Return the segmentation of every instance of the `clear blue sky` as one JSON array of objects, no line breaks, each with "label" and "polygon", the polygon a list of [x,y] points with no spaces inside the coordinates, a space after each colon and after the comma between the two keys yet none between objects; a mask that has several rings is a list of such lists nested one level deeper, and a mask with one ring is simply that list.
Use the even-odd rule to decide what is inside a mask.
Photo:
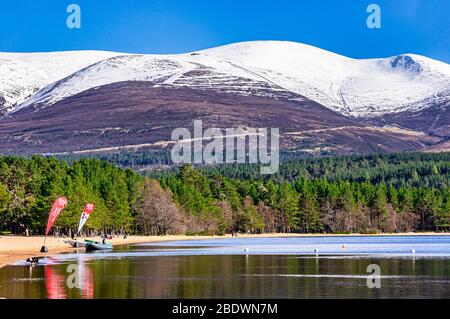
[{"label": "clear blue sky", "polygon": [[[1,0],[0,5],[0,51],[22,52],[91,49],[108,50],[137,53],[175,53],[192,51],[240,41],[255,40],[287,40],[305,43],[355,58],[384,57],[404,53],[418,53],[450,63],[450,0],[252,0],[57,0]],[[78,30],[66,28],[66,6],[71,3],[80,4],[82,12],[82,28]],[[367,16],[366,7],[371,3],[379,4],[382,9],[382,29],[367,29],[366,22]]]}]

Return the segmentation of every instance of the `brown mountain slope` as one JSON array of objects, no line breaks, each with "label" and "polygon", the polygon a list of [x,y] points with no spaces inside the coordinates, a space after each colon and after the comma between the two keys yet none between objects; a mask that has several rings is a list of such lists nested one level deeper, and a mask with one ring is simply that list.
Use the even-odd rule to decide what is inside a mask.
[{"label": "brown mountain slope", "polygon": [[7,118],[0,119],[0,154],[25,154],[74,152],[103,149],[108,152],[112,148],[129,147],[135,145],[159,148],[161,141],[170,141],[172,130],[181,126],[192,130],[194,120],[203,120],[203,127],[235,128],[240,127],[263,128],[279,128],[282,136],[281,146],[285,149],[300,149],[308,152],[359,153],[389,151],[420,150],[439,142],[441,138],[430,136],[410,130],[380,128],[361,120],[349,118],[328,109],[315,102],[288,92],[276,98],[234,94],[212,90],[202,90],[186,88],[155,87],[151,82],[123,82],[91,89],[41,109],[27,108],[18,112]]}]

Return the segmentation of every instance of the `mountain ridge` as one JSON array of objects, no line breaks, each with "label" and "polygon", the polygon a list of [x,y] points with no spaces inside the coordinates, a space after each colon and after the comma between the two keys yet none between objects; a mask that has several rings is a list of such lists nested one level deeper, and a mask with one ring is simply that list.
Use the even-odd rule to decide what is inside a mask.
[{"label": "mountain ridge", "polygon": [[[193,71],[214,73],[211,87],[221,87],[233,92],[233,85],[229,85],[230,79],[237,77],[260,82],[304,96],[344,115],[358,117],[374,117],[407,111],[419,111],[430,106],[424,102],[431,97],[441,95],[447,100],[450,95],[450,66],[443,62],[412,54],[405,54],[383,59],[353,59],[311,46],[287,41],[254,41],[236,43],[210,49],[181,54],[159,55],[149,54],[132,54],[100,51],[106,58],[92,58],[84,63],[83,67],[36,90],[36,86],[27,90],[16,103],[15,107],[3,108],[3,113],[13,113],[19,109],[37,104],[50,105],[60,100],[89,89],[113,83],[128,81],[154,81],[156,85],[195,86],[206,76],[193,76],[190,83],[186,78],[186,74]],[[5,97],[5,93],[0,85],[0,94]],[[28,99],[22,98],[28,92]]]},{"label": "mountain ridge", "polygon": [[[179,55],[149,55],[106,52],[81,54],[86,58],[76,58],[67,66],[63,64],[69,54],[54,53],[40,57],[42,68],[37,65],[20,70],[22,85],[12,83],[12,97],[22,101],[26,91],[32,95],[23,102],[0,105],[0,154],[83,154],[91,152],[117,152],[138,149],[164,149],[170,144],[171,132],[178,127],[192,128],[193,120],[202,120],[205,127],[280,128],[281,148],[289,151],[318,154],[351,154],[356,153],[449,150],[450,130],[450,65],[415,55],[401,55],[386,59],[357,60],[299,43],[270,41],[241,43]],[[60,71],[45,76],[41,73],[60,67]],[[36,82],[33,74],[37,69],[42,76]],[[5,84],[0,83],[0,95],[4,93]],[[62,77],[48,84],[43,83]]]}]

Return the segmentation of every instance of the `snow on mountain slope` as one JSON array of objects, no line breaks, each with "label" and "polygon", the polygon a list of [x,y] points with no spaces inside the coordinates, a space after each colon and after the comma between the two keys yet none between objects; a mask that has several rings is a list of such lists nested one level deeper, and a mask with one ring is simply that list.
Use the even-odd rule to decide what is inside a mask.
[{"label": "snow on mountain slope", "polygon": [[348,115],[361,116],[371,116],[403,110],[411,108],[416,110],[426,106],[417,103],[428,97],[446,91],[448,96],[450,85],[450,65],[424,57],[410,54],[384,59],[352,59],[310,46],[297,43],[264,41],[258,42],[240,43],[203,51],[207,55],[226,59],[242,66],[289,90],[310,98],[330,108]]},{"label": "snow on mountain slope", "polygon": [[98,51],[73,51],[69,52],[29,53],[0,53],[0,114],[13,110],[24,101],[40,89],[83,68],[101,60],[117,55],[119,53]]},{"label": "snow on mountain slope", "polygon": [[253,73],[235,66],[221,59],[200,55],[193,54],[173,55],[122,55],[113,57],[94,64],[46,87],[38,92],[32,97],[16,108],[15,111],[32,105],[41,107],[53,104],[65,98],[90,89],[113,83],[129,81],[148,81],[157,86],[165,85],[170,86],[186,86],[198,89],[209,89],[222,90],[227,92],[246,95],[250,94],[274,97],[280,92],[284,90]]},{"label": "snow on mountain slope", "polygon": [[[370,59],[362,60],[352,59],[310,46],[298,43],[274,41],[255,41],[234,44],[187,54],[171,55],[133,55],[108,53],[113,57],[107,57],[96,63],[45,87],[12,111],[31,105],[45,107],[58,101],[89,89],[112,83],[126,81],[151,81],[154,85],[181,86],[202,89],[212,89],[239,94],[267,96],[276,98],[288,92],[295,93],[316,101],[331,109],[347,115],[362,117],[371,117],[408,110],[415,111],[426,108],[437,99],[446,101],[450,99],[450,65],[421,56],[409,54],[383,59]],[[14,78],[3,68],[0,74],[7,74],[9,78]],[[48,64],[50,71],[59,67]],[[20,98],[30,94],[29,90],[22,94]],[[27,70],[21,70],[22,74],[26,74]],[[14,82],[21,83],[20,79]],[[0,92],[4,92],[2,86]],[[25,67],[31,68],[30,64]]]}]

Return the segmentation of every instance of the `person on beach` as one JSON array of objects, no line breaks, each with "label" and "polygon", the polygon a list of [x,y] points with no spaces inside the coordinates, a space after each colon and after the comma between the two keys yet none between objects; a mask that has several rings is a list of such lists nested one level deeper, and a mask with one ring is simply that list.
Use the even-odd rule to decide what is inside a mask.
[{"label": "person on beach", "polygon": [[109,236],[105,233],[102,238],[102,244],[106,244],[106,240],[108,237]]}]

